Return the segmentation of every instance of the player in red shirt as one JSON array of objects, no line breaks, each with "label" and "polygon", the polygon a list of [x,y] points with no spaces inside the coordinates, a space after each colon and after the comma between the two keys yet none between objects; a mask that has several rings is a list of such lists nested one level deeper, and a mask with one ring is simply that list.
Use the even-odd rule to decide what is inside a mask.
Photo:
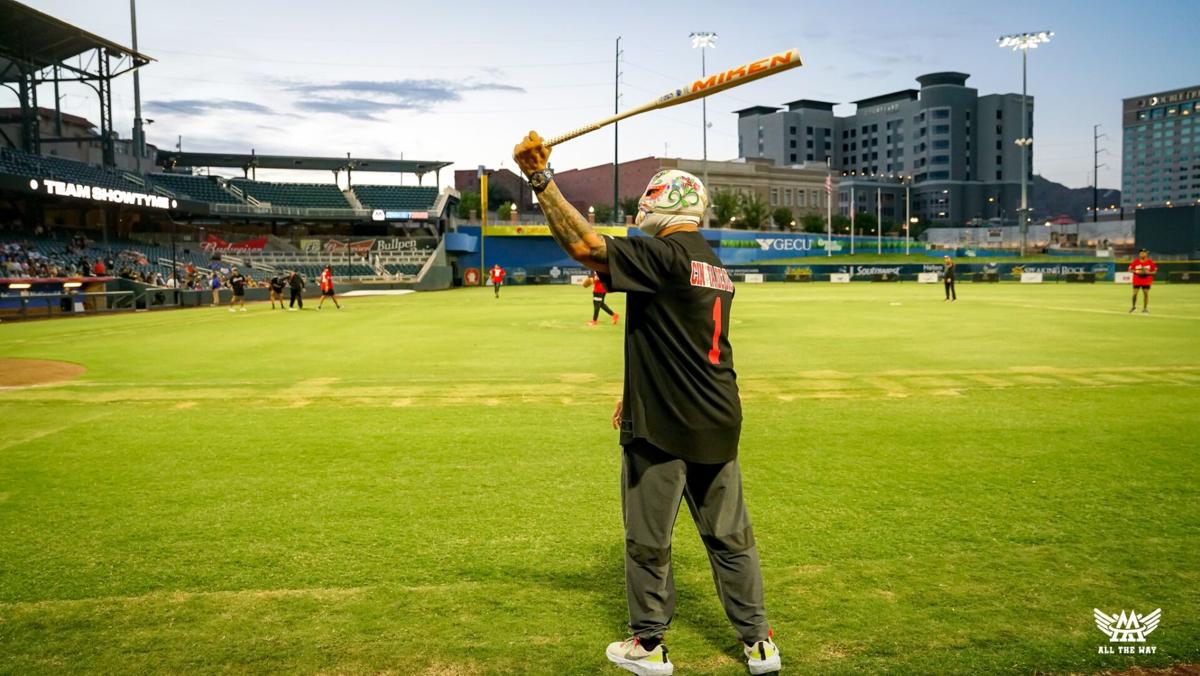
[{"label": "player in red shirt", "polygon": [[593,270],[584,282],[584,286],[592,288],[593,306],[593,319],[587,323],[590,326],[596,326],[599,313],[602,310],[611,316],[611,321],[614,325],[618,323],[619,319],[619,315],[612,310],[605,302],[607,290],[603,283]]},{"label": "player in red shirt", "polygon": [[319,286],[322,294],[321,299],[318,304],[319,311],[324,301],[328,296],[333,301],[338,310],[342,309],[336,297],[334,289],[331,266],[327,265],[322,272],[319,279]]},{"label": "player in red shirt", "polygon": [[1143,313],[1148,315],[1148,297],[1154,275],[1157,271],[1157,264],[1149,257],[1147,249],[1141,249],[1137,258],[1130,265],[1128,269],[1133,273],[1132,283],[1133,291],[1131,313],[1136,312],[1138,293],[1141,288],[1143,295]]},{"label": "player in red shirt", "polygon": [[488,272],[494,290],[494,294],[497,299],[499,296],[500,290],[507,272],[498,264],[495,264]]}]

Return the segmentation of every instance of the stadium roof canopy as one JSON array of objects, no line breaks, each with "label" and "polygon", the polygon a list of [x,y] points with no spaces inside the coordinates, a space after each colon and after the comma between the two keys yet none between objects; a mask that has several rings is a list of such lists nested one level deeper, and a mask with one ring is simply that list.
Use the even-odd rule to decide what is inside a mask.
[{"label": "stadium roof canopy", "polygon": [[[108,56],[131,58],[125,71],[150,63],[152,58],[12,0],[0,0],[0,82],[18,82],[28,70],[40,70],[57,65],[63,65],[68,59],[94,49],[103,49]],[[109,72],[108,77],[118,76],[121,72]]]},{"label": "stadium roof canopy", "polygon": [[341,170],[421,174],[437,171],[453,163],[440,161],[402,160],[344,157],[328,157],[219,153],[180,152],[160,149],[157,154],[157,164],[164,167],[184,166],[189,167],[220,167],[246,169],[256,168],[269,169],[314,170],[341,171]]}]

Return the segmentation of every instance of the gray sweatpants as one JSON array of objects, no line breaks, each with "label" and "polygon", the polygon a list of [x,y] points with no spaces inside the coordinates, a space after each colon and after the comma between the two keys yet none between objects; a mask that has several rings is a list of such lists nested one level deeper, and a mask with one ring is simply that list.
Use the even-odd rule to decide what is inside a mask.
[{"label": "gray sweatpants", "polygon": [[751,525],[743,499],[740,470],[737,459],[724,464],[699,464],[685,461],[639,439],[623,448],[622,479],[622,504],[626,544],[625,567],[627,596],[631,630],[639,638],[661,637],[668,628],[675,610],[676,597],[671,564],[672,531],[682,498],[686,500],[709,557],[718,596],[733,627],[743,641],[750,644],[769,637],[759,560]]}]

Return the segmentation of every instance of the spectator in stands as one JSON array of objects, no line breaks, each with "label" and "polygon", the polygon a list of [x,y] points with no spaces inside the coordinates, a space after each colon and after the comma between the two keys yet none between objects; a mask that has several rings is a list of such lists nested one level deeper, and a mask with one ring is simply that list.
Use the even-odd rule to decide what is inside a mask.
[{"label": "spectator in stands", "polygon": [[92,269],[93,274],[98,277],[100,276],[104,276],[108,269],[104,260],[102,259],[98,259]]},{"label": "spectator in stands", "polygon": [[289,311],[296,311],[299,304],[299,310],[303,310],[303,305],[302,292],[305,285],[304,280],[302,275],[295,271],[291,271],[288,277],[288,283],[290,290]]}]

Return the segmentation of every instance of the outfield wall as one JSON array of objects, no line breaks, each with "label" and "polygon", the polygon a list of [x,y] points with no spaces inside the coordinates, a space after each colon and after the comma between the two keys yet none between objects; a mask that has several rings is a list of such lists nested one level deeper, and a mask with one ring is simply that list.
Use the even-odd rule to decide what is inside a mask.
[{"label": "outfield wall", "polygon": [[[914,241],[907,244],[904,238],[855,237],[835,236],[831,240],[820,234],[746,231],[702,228],[701,233],[728,267],[768,265],[773,261],[828,256],[830,251],[839,255],[850,252],[900,254],[908,250],[912,255],[923,256],[927,253],[925,244]],[[480,242],[480,225],[465,225],[446,235],[446,251],[453,257],[457,275],[456,283],[461,283],[468,270],[479,271],[482,251],[486,268],[497,263],[510,272],[510,281],[514,272],[525,271],[524,276],[531,279],[549,276],[551,270],[578,269],[578,264],[566,255],[552,237],[542,234],[544,227],[489,226],[487,240]],[[636,227],[620,227],[618,236],[638,237],[645,236]]]}]

